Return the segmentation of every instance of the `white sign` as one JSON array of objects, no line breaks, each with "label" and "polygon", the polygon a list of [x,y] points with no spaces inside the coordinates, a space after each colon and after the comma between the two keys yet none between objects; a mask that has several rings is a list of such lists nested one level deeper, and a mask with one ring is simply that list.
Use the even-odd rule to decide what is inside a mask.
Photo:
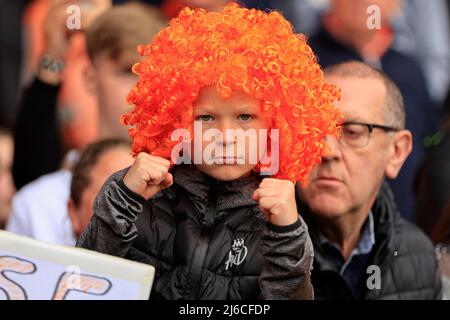
[{"label": "white sign", "polygon": [[34,300],[111,300],[115,299],[128,300],[144,300],[149,298],[151,288],[154,276],[154,267],[144,264],[99,253],[79,248],[65,247],[41,242],[0,230],[0,299],[23,300],[29,299]]}]

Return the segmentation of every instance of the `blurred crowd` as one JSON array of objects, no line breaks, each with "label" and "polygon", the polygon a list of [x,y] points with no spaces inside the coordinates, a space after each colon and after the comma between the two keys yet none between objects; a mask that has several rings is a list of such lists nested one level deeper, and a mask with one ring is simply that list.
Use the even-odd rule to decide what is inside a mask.
[{"label": "blurred crowd", "polygon": [[[125,97],[138,79],[131,69],[140,58],[136,48],[141,44],[147,44],[185,5],[219,11],[228,1],[218,0],[157,0],[135,1],[87,0],[8,0],[0,4],[0,148],[0,228],[43,241],[73,246],[92,216],[94,199],[106,179],[115,172],[132,164],[127,128],[119,123],[120,115],[130,110]],[[404,100],[407,128],[412,134],[412,150],[395,179],[386,179],[402,217],[420,228],[439,249],[439,256],[450,242],[450,0],[327,0],[257,1],[239,1],[243,6],[280,11],[289,19],[297,32],[305,34],[321,66],[325,68],[345,61],[356,60],[383,71],[398,87]],[[68,7],[74,4],[81,8],[81,27],[72,30],[67,27]],[[370,15],[376,23],[379,12],[379,26],[369,27],[367,22]],[[367,11],[374,4],[375,11]]]}]

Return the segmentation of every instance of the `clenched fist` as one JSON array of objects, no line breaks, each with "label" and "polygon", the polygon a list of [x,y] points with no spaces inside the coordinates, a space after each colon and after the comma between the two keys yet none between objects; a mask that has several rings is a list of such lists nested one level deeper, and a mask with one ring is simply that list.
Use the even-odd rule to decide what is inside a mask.
[{"label": "clenched fist", "polygon": [[168,172],[170,167],[170,162],[163,158],[147,154],[142,152],[138,154],[133,164],[126,174],[123,180],[126,186],[135,193],[140,195],[147,200],[163,189],[170,187],[173,183],[173,178],[172,174]]},{"label": "clenched fist", "polygon": [[295,186],[291,181],[272,178],[263,179],[258,188],[253,194],[252,199],[257,202],[258,202],[260,209],[269,221],[273,224],[279,226],[286,226],[297,222],[298,218],[297,208],[295,198]]}]

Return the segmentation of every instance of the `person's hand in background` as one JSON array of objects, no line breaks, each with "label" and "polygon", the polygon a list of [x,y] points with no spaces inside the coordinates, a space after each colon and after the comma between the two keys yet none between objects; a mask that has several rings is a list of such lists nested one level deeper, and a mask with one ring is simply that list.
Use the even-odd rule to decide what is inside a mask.
[{"label": "person's hand in background", "polygon": [[69,15],[66,10],[70,5],[79,4],[79,1],[65,0],[52,0],[51,2],[43,25],[45,46],[44,52],[42,56],[37,75],[40,80],[46,83],[56,85],[60,83],[61,79],[61,74],[70,44],[70,36],[74,31],[69,29],[67,26],[67,19]]},{"label": "person's hand in background", "polygon": [[[43,81],[49,84],[59,84],[61,80],[61,71],[63,70],[66,59],[71,46],[71,35],[76,32],[86,28],[101,14],[111,6],[111,0],[51,0],[49,8],[43,26],[45,46],[38,72],[38,78]],[[78,18],[80,22],[80,29],[71,29],[72,25]],[[79,13],[79,17],[75,16]]]}]

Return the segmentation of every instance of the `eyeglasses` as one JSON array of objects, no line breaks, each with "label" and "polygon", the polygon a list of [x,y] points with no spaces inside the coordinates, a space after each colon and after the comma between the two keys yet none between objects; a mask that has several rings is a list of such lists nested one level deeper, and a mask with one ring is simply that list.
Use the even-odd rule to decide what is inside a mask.
[{"label": "eyeglasses", "polygon": [[358,122],[348,121],[350,122],[345,122],[340,125],[342,128],[340,137],[339,142],[342,146],[354,149],[363,148],[368,144],[371,134],[374,129],[380,129],[386,132],[394,132],[399,131],[399,129],[392,127],[381,125]]}]

